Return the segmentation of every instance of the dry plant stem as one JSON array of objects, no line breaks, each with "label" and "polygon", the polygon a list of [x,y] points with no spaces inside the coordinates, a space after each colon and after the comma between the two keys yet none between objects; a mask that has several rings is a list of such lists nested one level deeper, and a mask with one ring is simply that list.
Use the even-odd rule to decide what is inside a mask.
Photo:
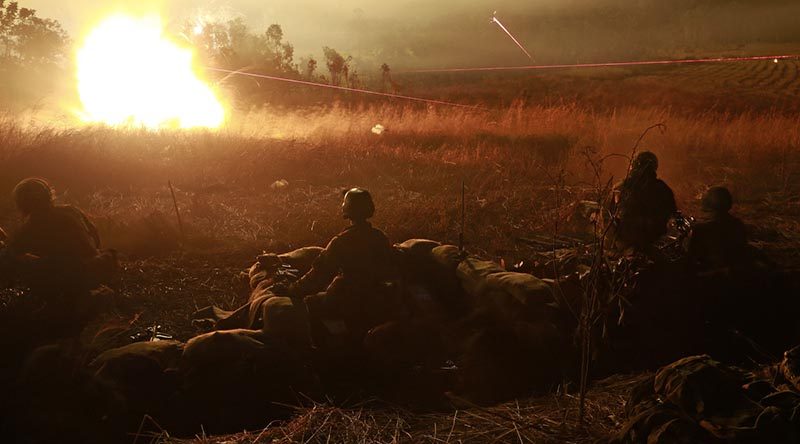
[{"label": "dry plant stem", "polygon": [[182,238],[185,238],[185,232],[183,224],[174,189],[171,181],[168,181],[168,184],[170,191],[175,211],[180,232]]},{"label": "dry plant stem", "polygon": [[[580,424],[584,424],[585,414],[585,401],[588,390],[594,339],[593,334],[599,322],[605,322],[604,316],[611,304],[623,298],[622,291],[626,285],[615,287],[610,266],[607,261],[605,248],[611,228],[623,201],[612,206],[614,211],[609,215],[609,220],[601,231],[597,229],[596,220],[593,241],[594,253],[588,279],[583,292],[583,302],[579,320],[580,357],[579,420]],[[583,153],[593,172],[596,198],[602,212],[613,200],[613,177],[603,181],[603,163],[606,159],[619,155],[613,152],[596,160],[592,155],[590,148],[586,148]],[[647,128],[640,134],[631,151],[626,179],[630,176],[632,165],[642,142],[651,130],[658,129],[663,133],[667,128],[662,122]],[[609,281],[602,281],[607,276]]]}]

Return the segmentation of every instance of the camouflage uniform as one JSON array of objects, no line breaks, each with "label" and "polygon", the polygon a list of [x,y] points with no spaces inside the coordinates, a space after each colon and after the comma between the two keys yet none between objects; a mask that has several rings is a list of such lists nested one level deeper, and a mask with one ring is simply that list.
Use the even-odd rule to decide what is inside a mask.
[{"label": "camouflage uniform", "polygon": [[694,225],[688,247],[690,265],[701,271],[716,270],[743,265],[748,255],[748,246],[746,229],[744,223],[739,219],[728,213],[733,204],[732,196],[727,189],[720,187],[712,187],[705,195],[702,203],[703,209],[707,214],[707,219]]},{"label": "camouflage uniform", "polygon": [[305,297],[316,338],[330,333],[344,334],[359,342],[369,329],[388,320],[397,314],[400,299],[394,280],[398,274],[396,266],[396,253],[385,234],[366,221],[375,213],[372,198],[366,190],[356,188],[346,192],[342,208],[343,216],[353,222],[351,226],[333,238],[314,263],[311,270],[288,290],[292,297]]},{"label": "camouflage uniform", "polygon": [[[307,299],[310,311],[324,318],[342,319],[349,329],[364,332],[378,323],[388,315],[388,307],[395,304],[386,298],[392,298],[391,283],[395,277],[395,252],[385,233],[364,222],[352,226],[333,238],[314,263],[312,269],[291,288],[291,294],[299,296],[311,295]],[[324,289],[324,293],[316,294]]]},{"label": "camouflage uniform", "polygon": [[66,205],[54,205],[52,197],[52,191],[48,183],[42,179],[26,179],[15,188],[14,196],[24,221],[20,228],[9,237],[3,256],[13,275],[32,290],[31,304],[43,304],[41,308],[31,307],[32,313],[13,313],[20,323],[31,325],[48,325],[47,333],[58,338],[78,334],[95,310],[96,301],[91,293],[116,266],[115,254],[101,255],[99,251],[100,242],[96,227],[80,209]]},{"label": "camouflage uniform", "polygon": [[689,259],[692,265],[700,269],[717,269],[739,264],[743,261],[746,255],[748,243],[745,225],[741,220],[728,213],[713,216],[707,220],[693,225],[688,251]]},{"label": "camouflage uniform", "polygon": [[642,152],[638,157],[628,178],[615,187],[615,197],[612,209],[612,214],[616,213],[616,246],[622,250],[630,248],[640,251],[650,250],[657,241],[667,233],[667,226],[669,219],[678,211],[673,192],[668,185],[656,177],[657,161],[654,154],[647,152]]},{"label": "camouflage uniform", "polygon": [[16,233],[10,238],[8,247],[13,255],[18,256],[29,254],[47,260],[56,260],[65,264],[74,263],[84,263],[94,258],[98,253],[100,241],[96,227],[80,209],[66,205],[58,205],[41,212],[31,214]]}]

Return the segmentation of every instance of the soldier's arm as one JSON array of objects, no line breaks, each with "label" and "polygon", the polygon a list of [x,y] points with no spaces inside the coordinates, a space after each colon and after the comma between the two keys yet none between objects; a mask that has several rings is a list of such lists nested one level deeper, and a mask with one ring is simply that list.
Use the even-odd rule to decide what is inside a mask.
[{"label": "soldier's arm", "polygon": [[[606,204],[605,208],[601,208],[601,211],[605,209],[604,219],[608,219],[609,223],[614,223],[618,215],[618,211],[621,204],[622,196],[622,189],[623,181],[615,185],[611,191],[611,195]],[[597,202],[600,203],[602,206],[602,202]]]},{"label": "soldier's arm", "polygon": [[13,257],[24,255],[32,250],[32,236],[29,230],[23,225],[7,239],[6,245],[7,255]]},{"label": "soldier's arm", "polygon": [[84,224],[86,225],[87,231],[89,235],[93,241],[96,248],[99,249],[101,248],[101,242],[97,228],[95,224],[88,217],[83,211],[80,211]]},{"label": "soldier's arm", "polygon": [[678,212],[676,201],[674,195],[674,193],[669,186],[662,182],[664,191],[664,201],[671,214],[674,214]]},{"label": "soldier's arm", "polygon": [[341,261],[341,249],[338,236],[331,241],[314,262],[311,269],[294,284],[290,287],[289,291],[290,297],[302,297],[308,295],[317,293],[323,290],[329,285],[339,272]]},{"label": "soldier's arm", "polygon": [[78,208],[73,206],[66,206],[66,208],[72,213],[74,218],[83,226],[87,234],[91,240],[95,248],[99,249],[101,245],[99,234],[97,229],[95,225],[89,218],[85,213],[85,212]]},{"label": "soldier's arm", "polygon": [[700,249],[698,239],[702,237],[702,230],[705,228],[701,225],[695,225],[692,229],[689,235],[688,240],[688,244],[686,248],[687,254],[687,260],[690,266],[696,266],[698,262],[700,255]]},{"label": "soldier's arm", "polygon": [[383,254],[384,258],[384,262],[388,268],[387,273],[389,274],[386,278],[394,278],[400,274],[400,253],[394,248],[392,244],[386,236],[382,235],[381,241]]}]

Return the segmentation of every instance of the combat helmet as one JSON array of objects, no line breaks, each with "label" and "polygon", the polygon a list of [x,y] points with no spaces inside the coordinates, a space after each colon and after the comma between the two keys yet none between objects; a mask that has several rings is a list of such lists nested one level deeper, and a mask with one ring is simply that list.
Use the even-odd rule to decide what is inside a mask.
[{"label": "combat helmet", "polygon": [[647,170],[655,172],[658,168],[658,158],[653,152],[649,151],[643,151],[638,154],[633,161],[632,169],[636,171],[645,171]]},{"label": "combat helmet", "polygon": [[354,221],[370,219],[374,214],[375,208],[371,195],[367,190],[360,188],[353,188],[343,192],[344,196],[342,206],[342,214],[345,219],[349,219]]},{"label": "combat helmet", "polygon": [[27,178],[18,183],[13,191],[13,196],[18,209],[24,214],[29,214],[52,206],[54,198],[53,195],[53,190],[49,183],[44,179],[40,178]]},{"label": "combat helmet", "polygon": [[709,188],[702,198],[701,205],[704,211],[716,213],[724,213],[730,211],[733,205],[733,197],[729,190],[725,187],[719,186]]}]

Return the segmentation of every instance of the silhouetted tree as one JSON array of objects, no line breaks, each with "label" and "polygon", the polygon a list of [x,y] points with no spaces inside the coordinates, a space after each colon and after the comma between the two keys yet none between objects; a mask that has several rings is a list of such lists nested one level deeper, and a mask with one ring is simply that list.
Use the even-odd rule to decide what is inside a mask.
[{"label": "silhouetted tree", "polygon": [[363,86],[358,73],[357,70],[353,69],[349,74],[348,79],[347,77],[348,85],[351,88],[360,88]]},{"label": "silhouetted tree", "polygon": [[387,63],[383,63],[380,68],[381,72],[381,91],[385,93],[388,89],[387,86],[391,80],[391,69]]},{"label": "silhouetted tree", "polygon": [[283,42],[283,32],[280,26],[276,24],[272,25],[262,34],[254,34],[241,17],[224,23],[213,22],[204,24],[199,33],[195,32],[196,26],[190,23],[186,24],[184,34],[193,36],[191,40],[200,51],[202,57],[213,66],[234,69],[248,68],[257,69],[261,72],[296,76],[300,73],[294,63],[294,48],[289,42]]},{"label": "silhouetted tree", "polygon": [[0,103],[11,106],[26,106],[39,101],[50,93],[56,85],[67,78],[64,74],[67,68],[67,58],[69,37],[57,21],[39,17],[34,9],[22,7],[15,1],[0,0]]},{"label": "silhouetted tree", "polygon": [[277,24],[270,25],[265,34],[267,38],[268,43],[272,44],[272,49],[277,52],[277,51],[280,46],[283,39],[283,32],[281,26]]},{"label": "silhouetted tree", "polygon": [[342,56],[339,52],[332,48],[325,46],[323,49],[324,56],[326,60],[326,64],[331,77],[330,84],[339,86],[343,84],[347,85],[349,83],[350,69],[350,63],[353,61],[351,55],[346,58]]},{"label": "silhouetted tree", "polygon": [[401,91],[401,85],[394,81],[391,75],[391,68],[387,63],[383,63],[380,68],[381,72],[381,88],[382,92],[390,91],[395,94],[399,94]]},{"label": "silhouetted tree", "polygon": [[294,48],[292,44],[286,42],[281,45],[281,49],[280,53],[281,55],[280,62],[280,66],[282,66],[284,71],[296,71],[296,68],[294,66]]},{"label": "silhouetted tree", "polygon": [[306,65],[306,76],[309,80],[313,80],[318,63],[312,56],[307,62]]},{"label": "silhouetted tree", "polygon": [[[301,78],[300,69],[294,61],[294,46],[283,40],[283,30],[279,24],[270,25],[264,32],[253,32],[242,17],[222,23],[218,22],[205,23],[201,28],[194,23],[186,23],[184,33],[198,50],[202,63],[209,66],[237,71],[238,70],[290,78]],[[285,96],[287,91],[286,86],[272,82],[264,82],[251,77],[224,74],[222,84],[237,95],[242,102],[247,105],[258,104]]]},{"label": "silhouetted tree", "polygon": [[19,7],[18,1],[6,3],[6,0],[0,0],[0,53],[5,63],[31,64],[50,64],[63,62],[69,38],[58,21],[38,17],[33,9]]}]

